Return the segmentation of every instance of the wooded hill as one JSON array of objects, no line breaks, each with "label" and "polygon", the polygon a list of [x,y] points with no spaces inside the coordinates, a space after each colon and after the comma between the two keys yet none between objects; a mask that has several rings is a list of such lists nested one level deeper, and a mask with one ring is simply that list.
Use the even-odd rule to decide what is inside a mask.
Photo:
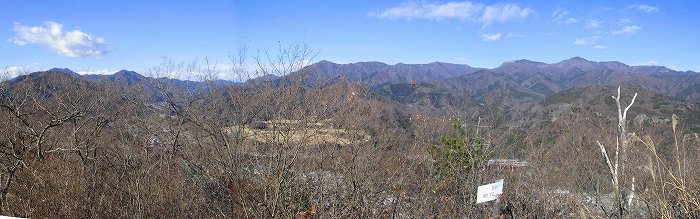
[{"label": "wooded hill", "polygon": [[[489,205],[475,204],[476,186],[505,177],[506,187],[500,213],[517,217],[558,217],[619,216],[660,217],[670,215],[688,217],[698,216],[699,175],[692,171],[700,167],[700,139],[692,133],[700,132],[700,73],[681,72],[658,66],[630,66],[617,62],[594,62],[577,57],[552,64],[523,60],[507,62],[491,70],[464,65],[443,63],[389,65],[377,62],[338,64],[322,61],[306,66],[294,67],[298,60],[281,60],[290,67],[278,72],[263,65],[236,82],[208,78],[192,81],[155,76],[151,77],[124,70],[111,75],[79,75],[67,69],[53,69],[17,77],[0,83],[0,145],[3,153],[0,159],[0,214],[27,217],[177,217],[285,217],[416,217],[485,217],[490,214]],[[621,212],[615,207],[608,170],[598,144],[615,145],[618,107],[612,97],[620,85],[625,105],[637,93],[627,121],[627,131],[638,136],[650,135],[656,144],[652,151],[647,142],[634,142],[624,163],[629,167],[623,179],[637,179],[635,204]],[[487,160],[498,158],[525,160],[529,166],[516,170],[492,170],[483,168]],[[184,67],[163,63],[159,72],[189,72]]]}]

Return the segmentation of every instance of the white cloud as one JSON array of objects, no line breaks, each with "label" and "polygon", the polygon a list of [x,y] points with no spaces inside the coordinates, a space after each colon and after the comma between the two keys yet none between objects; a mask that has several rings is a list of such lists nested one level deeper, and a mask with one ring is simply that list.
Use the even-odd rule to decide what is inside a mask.
[{"label": "white cloud", "polygon": [[608,47],[601,45],[597,45],[593,47],[596,49],[605,49]]},{"label": "white cloud", "polygon": [[634,64],[636,66],[655,66],[659,64],[655,61],[651,60],[649,61],[647,61]]},{"label": "white cloud", "polygon": [[527,7],[523,8],[516,4],[503,4],[501,3],[487,6],[483,4],[466,1],[460,2],[449,2],[441,4],[408,2],[401,3],[397,6],[386,9],[378,13],[370,13],[369,16],[390,19],[403,19],[407,20],[416,19],[430,19],[434,20],[457,19],[465,21],[476,21],[486,26],[495,23],[504,23],[515,20],[524,19],[535,13],[533,9]]},{"label": "white cloud", "polygon": [[482,41],[487,42],[494,41],[502,39],[503,35],[501,33],[498,33],[494,34],[482,34]]},{"label": "white cloud", "polygon": [[585,27],[587,29],[596,29],[600,28],[603,22],[599,20],[594,19],[592,20],[588,20]]},{"label": "white cloud", "polygon": [[648,13],[656,13],[660,11],[661,10],[657,7],[645,4],[636,4],[634,5],[630,5],[626,8],[630,9],[634,9]]},{"label": "white cloud", "polygon": [[617,36],[618,35],[624,35],[628,36],[636,34],[641,28],[641,27],[633,25],[631,26],[626,26],[619,30],[614,31],[610,34]]},{"label": "white cloud", "polygon": [[29,72],[31,68],[28,66],[10,66],[12,67],[8,67],[3,71],[7,74],[14,75],[21,72]]},{"label": "white cloud", "polygon": [[504,23],[513,20],[524,19],[536,12],[528,7],[522,8],[516,4],[499,4],[487,6],[479,20],[486,26],[496,22]]},{"label": "white cloud", "polygon": [[573,44],[576,45],[586,45],[595,44],[598,39],[600,39],[600,36],[591,36],[593,37],[581,38],[576,38]]},{"label": "white cloud", "polygon": [[4,67],[6,68],[0,70],[0,81],[2,81],[13,78],[18,76],[27,74],[37,70],[39,66],[38,62],[33,64],[22,66],[16,66]]},{"label": "white cloud", "polygon": [[63,30],[63,25],[52,21],[46,21],[43,26],[29,26],[15,23],[13,30],[17,35],[9,40],[16,45],[23,46],[30,44],[36,44],[48,46],[58,54],[67,57],[99,57],[109,52],[106,44],[103,38],[99,37],[93,37],[89,34],[76,29],[71,31]]}]

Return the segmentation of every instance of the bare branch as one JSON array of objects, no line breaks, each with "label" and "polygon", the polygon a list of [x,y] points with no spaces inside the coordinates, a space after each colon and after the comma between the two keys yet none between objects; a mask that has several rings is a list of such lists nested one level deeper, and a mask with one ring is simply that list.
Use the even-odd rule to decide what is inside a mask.
[{"label": "bare branch", "polygon": [[609,169],[611,176],[612,183],[615,185],[617,184],[615,175],[616,176],[617,175],[616,171],[613,168],[613,166],[611,162],[604,146],[599,141],[595,141],[597,142],[604,157],[606,161],[606,163]]},{"label": "bare branch", "polygon": [[626,107],[623,114],[623,118],[625,118],[626,120],[627,111],[630,109],[634,102],[637,96],[637,93],[635,93],[635,94],[628,106]]}]

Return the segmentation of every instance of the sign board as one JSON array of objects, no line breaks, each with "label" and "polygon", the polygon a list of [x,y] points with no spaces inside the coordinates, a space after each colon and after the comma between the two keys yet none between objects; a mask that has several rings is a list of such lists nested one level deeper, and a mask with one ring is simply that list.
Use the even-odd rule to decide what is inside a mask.
[{"label": "sign board", "polygon": [[504,159],[492,159],[487,161],[486,166],[486,167],[499,168],[499,169],[504,168],[514,168],[512,169],[525,167],[529,164],[525,161],[514,160]]},{"label": "sign board", "polygon": [[495,200],[503,193],[503,179],[501,179],[493,183],[485,185],[479,186],[477,190],[477,197],[476,204],[490,201]]}]

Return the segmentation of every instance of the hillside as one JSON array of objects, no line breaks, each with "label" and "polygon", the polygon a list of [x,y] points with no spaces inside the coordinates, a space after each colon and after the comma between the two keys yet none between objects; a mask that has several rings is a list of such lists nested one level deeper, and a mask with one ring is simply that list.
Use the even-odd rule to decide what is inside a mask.
[{"label": "hillside", "polygon": [[[663,67],[635,67],[616,62],[592,62],[579,57],[552,64],[522,60],[506,63],[495,69],[478,69],[467,66],[443,63],[389,65],[377,62],[338,64],[322,61],[282,76],[266,75],[240,83],[219,80],[195,81],[149,77],[126,69],[110,75],[78,75],[68,69],[56,69],[28,74],[0,83],[1,148],[5,155],[0,163],[14,172],[13,184],[6,184],[5,208],[15,215],[74,215],[72,208],[57,210],[36,200],[51,198],[55,202],[101,209],[102,215],[117,217],[116,206],[136,207],[132,200],[147,190],[160,196],[139,203],[147,206],[144,213],[150,217],[162,216],[163,201],[196,207],[201,213],[214,217],[220,214],[236,216],[263,214],[274,203],[293,210],[274,210],[291,216],[314,207],[356,212],[350,205],[361,206],[372,216],[386,216],[393,207],[417,216],[427,211],[444,217],[469,212],[480,212],[478,205],[455,203],[474,203],[473,186],[484,183],[485,178],[505,178],[510,187],[524,192],[510,193],[503,198],[504,203],[526,207],[511,214],[520,216],[569,215],[584,208],[597,209],[585,212],[604,216],[600,203],[610,201],[610,179],[597,144],[614,145],[616,129],[616,107],[611,97],[621,84],[623,104],[638,92],[634,106],[629,110],[628,131],[640,136],[651,135],[660,150],[654,155],[638,141],[631,147],[630,172],[640,179],[639,188],[656,189],[645,169],[652,155],[666,162],[674,159],[672,122],[673,114],[679,118],[678,133],[700,133],[700,105],[696,102],[699,90],[697,73],[673,71]],[[521,170],[492,170],[484,166],[489,159],[514,159],[526,161],[528,166]],[[59,192],[51,196],[30,187],[34,185]],[[98,191],[102,196],[75,196],[85,190]],[[84,200],[105,199],[98,206],[82,205]],[[285,201],[271,199],[263,192],[277,192]],[[637,215],[648,215],[654,210],[636,207]],[[37,205],[37,212],[29,213],[21,206]],[[690,147],[684,150],[691,160],[697,153]],[[564,202],[579,206],[579,210],[558,204]],[[693,146],[692,134],[682,142]],[[356,197],[355,202],[348,202],[348,197]]]},{"label": "hillside", "polygon": [[397,83],[413,83],[440,84],[445,83],[455,89],[476,91],[497,83],[504,84],[519,85],[515,90],[541,97],[550,95],[565,89],[600,84],[611,86],[624,85],[643,88],[664,95],[677,97],[696,102],[700,101],[696,84],[700,83],[700,74],[691,71],[683,72],[677,71],[661,66],[630,66],[620,62],[612,61],[600,62],[590,61],[580,57],[576,57],[551,64],[526,60],[521,60],[504,63],[498,67],[491,69],[474,68],[470,66],[436,62],[427,64],[403,64],[389,65],[377,62],[365,62],[346,64],[337,64],[327,61],[321,61],[299,71],[308,75],[310,83],[317,83],[323,81],[332,83],[340,79],[375,86]]},{"label": "hillside", "polygon": [[389,65],[379,62],[364,62],[345,64],[337,64],[324,60],[301,69],[297,74],[305,74],[311,84],[323,82],[334,82],[341,79],[353,82],[358,82],[375,86],[390,83],[409,83],[413,81],[424,83],[431,83],[435,81],[442,81],[449,78],[471,73],[478,69],[465,65],[435,62],[427,64],[405,64],[401,63],[394,65]]}]

